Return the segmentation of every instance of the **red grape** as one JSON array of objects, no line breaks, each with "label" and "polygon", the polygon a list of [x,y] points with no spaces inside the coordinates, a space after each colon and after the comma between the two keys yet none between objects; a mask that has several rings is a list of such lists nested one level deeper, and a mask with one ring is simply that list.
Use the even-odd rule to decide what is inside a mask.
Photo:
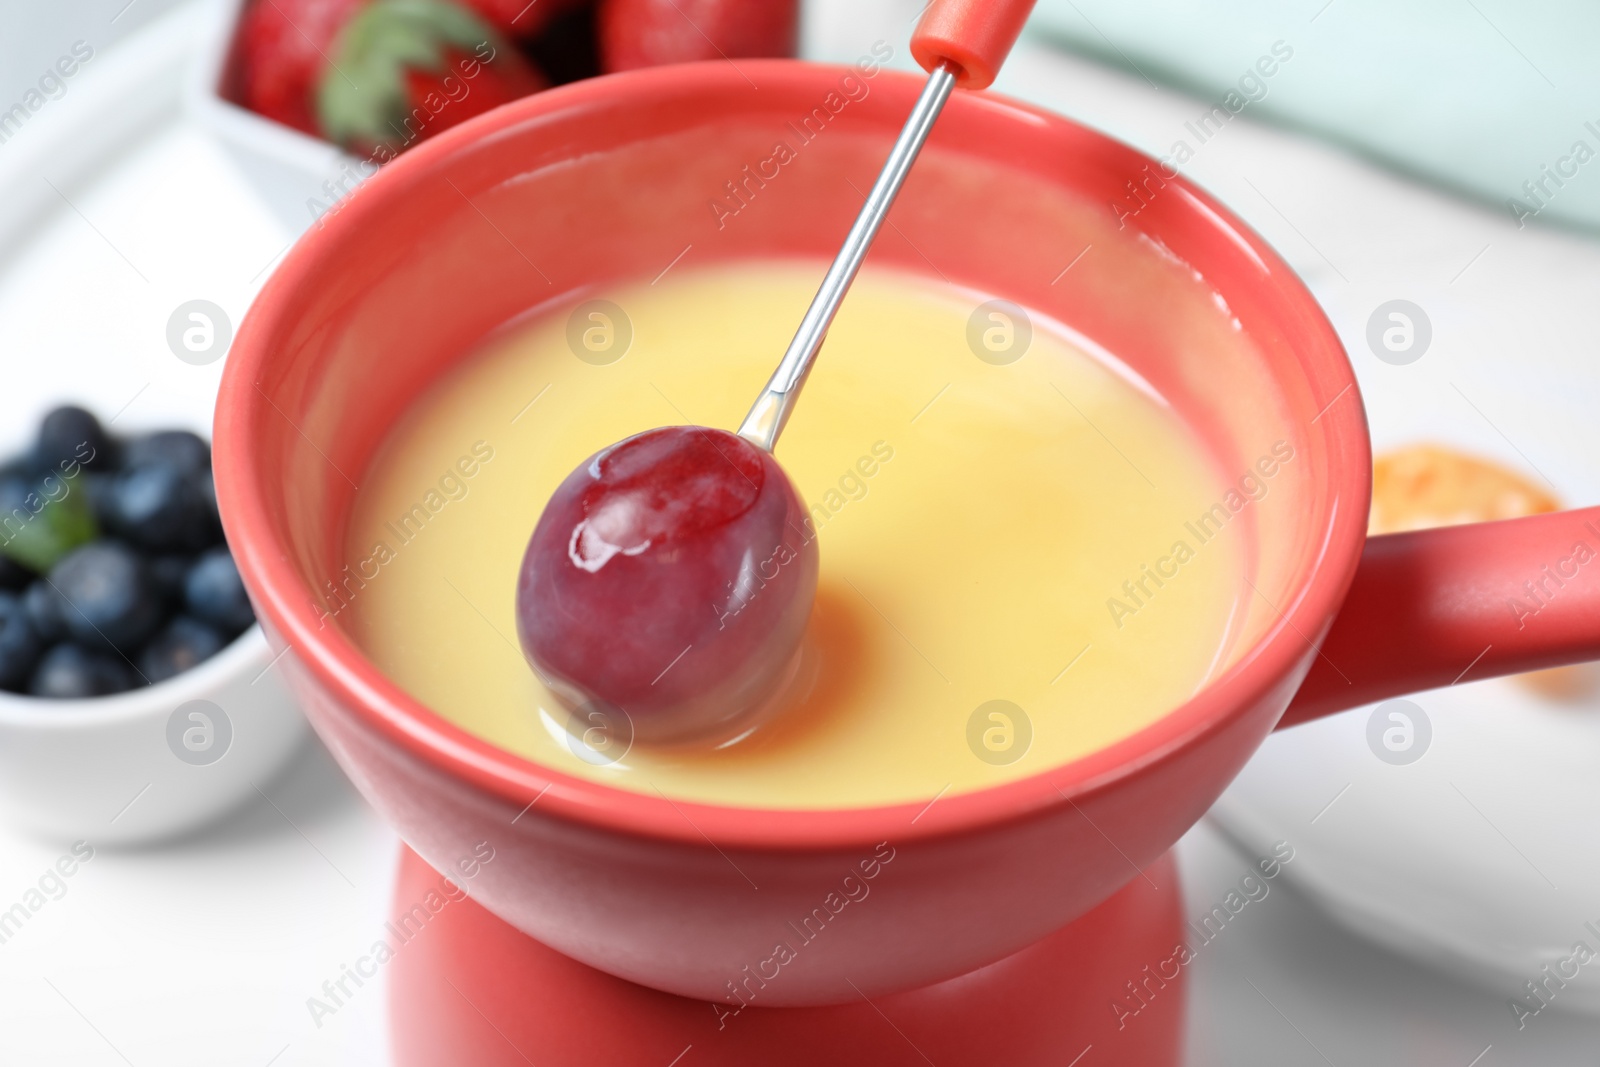
[{"label": "red grape", "polygon": [[590,457],[562,482],[547,505],[530,539],[519,577],[516,606],[519,636],[528,661],[569,709],[609,729],[610,708],[623,711],[630,737],[649,743],[714,743],[748,729],[781,688],[793,669],[812,606],[818,571],[818,551],[803,502],[774,457],[726,430],[682,426],[655,429],[627,439]]}]

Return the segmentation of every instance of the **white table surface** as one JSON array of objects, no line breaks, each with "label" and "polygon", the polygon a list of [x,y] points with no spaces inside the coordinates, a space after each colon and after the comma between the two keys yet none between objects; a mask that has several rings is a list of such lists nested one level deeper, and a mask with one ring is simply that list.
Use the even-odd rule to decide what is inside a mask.
[{"label": "white table surface", "polygon": [[[399,845],[315,745],[269,797],[199,836],[159,848],[122,852],[101,849],[33,919],[0,947],[0,1063],[98,1065],[386,1065],[384,989],[376,982],[318,1028],[305,1002],[379,932]],[[1492,398],[1509,377],[1546,381],[1549,405],[1592,404],[1598,372],[1586,366],[1600,330],[1600,246],[1555,232],[1514,230],[1495,212],[1440,195],[1329,148],[1239,118],[1186,169],[1272,240],[1323,299],[1355,358],[1379,444],[1413,424],[1417,407],[1494,447],[1471,409],[1449,401],[1448,375]],[[205,296],[237,318],[289,237],[258,205],[225,157],[195,129],[175,121],[154,127],[111,173],[67,191],[76,210],[53,212],[0,274],[0,360],[32,390],[0,390],[0,446],[14,443],[45,382],[67,382],[57,391],[133,400],[119,426],[195,420],[218,369],[186,367],[166,352],[161,327],[178,302]],[[1190,1064],[1475,1065],[1594,1063],[1600,1022],[1550,1009],[1519,1033],[1502,995],[1463,986],[1351,937],[1290,891],[1278,885],[1201,955],[1191,973]],[[1147,149],[1162,150],[1201,102],[1093,65],[1023,45],[1001,82],[1005,91],[1042,101]],[[916,3],[825,0],[807,10],[807,51],[821,58],[852,59],[881,37],[901,52]],[[1422,303],[1435,320],[1435,346],[1460,357],[1391,368],[1365,356],[1362,334],[1367,311],[1397,295]],[[1189,914],[1205,913],[1249,863],[1203,823],[1177,846]],[[1587,485],[1596,464],[1541,427],[1536,410],[1495,410],[1502,431],[1554,478]],[[0,829],[0,911],[19,899],[63,851],[63,845],[28,841]]]}]

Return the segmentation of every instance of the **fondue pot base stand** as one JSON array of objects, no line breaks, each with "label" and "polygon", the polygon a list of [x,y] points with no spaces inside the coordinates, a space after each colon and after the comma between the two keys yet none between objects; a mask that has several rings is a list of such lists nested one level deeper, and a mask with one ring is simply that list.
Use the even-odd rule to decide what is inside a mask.
[{"label": "fondue pot base stand", "polygon": [[957,978],[912,991],[837,1006],[793,1008],[719,1006],[650,989],[590,968],[526,936],[444,882],[444,878],[408,849],[402,851],[392,923],[397,946],[390,968],[390,1026],[396,1067],[465,1063],[480,1067],[578,1067],[602,1063],[690,1067],[817,1065],[895,1067],[902,1065],[1052,1067],[1086,1062],[1148,1067],[1178,1064],[1183,1034],[1185,972],[1165,981],[1154,972],[1184,939],[1178,872],[1169,852],[1101,905],[1068,926],[1005,960]]}]

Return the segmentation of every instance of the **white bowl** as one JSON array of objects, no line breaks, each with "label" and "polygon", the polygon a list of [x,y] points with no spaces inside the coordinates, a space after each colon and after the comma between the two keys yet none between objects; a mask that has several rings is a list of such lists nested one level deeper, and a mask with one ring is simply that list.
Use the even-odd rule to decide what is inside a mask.
[{"label": "white bowl", "polygon": [[208,21],[184,86],[184,110],[222,146],[263,202],[294,236],[306,230],[323,211],[376,169],[331,143],[270,119],[232,101],[227,95],[226,76],[233,61],[239,18],[249,0],[212,0]]},{"label": "white bowl", "polygon": [[198,828],[257,796],[259,787],[276,774],[305,740],[307,724],[282,683],[279,668],[259,626],[253,626],[215,656],[170,680],[118,694],[83,700],[48,700],[0,691],[0,817],[31,834],[53,840],[111,844],[144,843]]},{"label": "white bowl", "polygon": [[[143,145],[173,129],[181,73],[194,49],[195,15],[186,7],[171,12],[96,59],[73,79],[71,91],[0,151],[0,287],[13,294],[31,284],[65,288],[97,306],[79,308],[84,321],[62,325],[53,309],[34,312],[57,336],[57,348],[30,359],[20,354],[36,335],[25,328],[7,335],[7,388],[0,397],[0,458],[20,453],[44,409],[60,402],[82,403],[102,416],[133,408],[112,430],[120,434],[181,427],[209,436],[214,397],[213,370],[183,366],[181,375],[157,374],[163,365],[140,360],[141,345],[162,345],[161,329],[175,301],[197,294],[174,288],[152,269],[157,284],[140,286],[142,305],[111,285],[102,293],[93,264],[53,260],[34,246],[59,214],[77,218],[73,204],[81,204],[100,231],[119,236],[126,221],[104,207],[103,193],[139,160]],[[217,655],[170,681],[112,696],[78,701],[48,701],[0,691],[0,819],[41,837],[112,844],[150,841],[199,827],[257,795],[255,790],[283,768],[309,732],[302,716],[288,695],[261,630],[254,625]],[[167,721],[177,707],[193,700],[209,700],[226,714],[233,736],[219,758],[208,764],[184,763],[166,743]],[[162,258],[134,250],[130,254],[148,269]],[[114,332],[94,327],[109,316],[119,316]],[[135,392],[140,370],[150,385]]]}]

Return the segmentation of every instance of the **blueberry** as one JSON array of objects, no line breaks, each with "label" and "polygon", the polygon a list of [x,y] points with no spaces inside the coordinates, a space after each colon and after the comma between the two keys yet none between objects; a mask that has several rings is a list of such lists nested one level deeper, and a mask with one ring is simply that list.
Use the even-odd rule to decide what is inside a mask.
[{"label": "blueberry", "polygon": [[[34,576],[30,570],[4,554],[0,552],[0,589],[7,590],[19,590],[27,586]],[[0,540],[4,540],[4,532],[0,529]]]},{"label": "blueberry", "polygon": [[109,525],[117,534],[142,547],[159,552],[195,550],[216,542],[216,531],[202,494],[192,477],[165,464],[147,464],[126,470],[118,476],[112,490]]},{"label": "blueberry", "polygon": [[112,509],[115,497],[113,490],[117,480],[115,475],[104,471],[87,471],[74,480],[75,488],[83,493],[89,504],[91,513],[102,528],[110,528],[114,517]]},{"label": "blueberry", "polygon": [[34,461],[41,470],[57,473],[75,473],[76,465],[88,469],[108,469],[114,465],[114,444],[95,416],[81,407],[63,406],[50,411],[41,422],[33,456]]},{"label": "blueberry", "polygon": [[10,592],[0,592],[0,688],[17,689],[30,676],[44,644],[29,622],[26,609],[20,597]]},{"label": "blueberry", "polygon": [[53,643],[67,638],[66,615],[70,609],[58,590],[45,579],[41,578],[32,583],[22,598],[32,627],[44,642]]},{"label": "blueberry", "polygon": [[172,605],[181,605],[183,601],[185,579],[194,562],[193,556],[179,554],[167,554],[147,558],[147,568],[153,583],[165,602]]},{"label": "blueberry", "polygon": [[196,477],[196,484],[202,497],[205,501],[210,515],[220,533],[221,527],[220,513],[217,501],[214,478],[211,470],[209,468]]},{"label": "blueberry", "polygon": [[201,555],[190,570],[185,583],[185,603],[189,613],[217,627],[229,636],[240,633],[254,622],[254,614],[232,557],[224,546],[209,550]]},{"label": "blueberry", "polygon": [[77,699],[106,695],[130,689],[136,684],[136,679],[125,663],[113,654],[89,651],[76,644],[64,643],[52,647],[39,661],[29,683],[29,692],[34,696],[58,699]]},{"label": "blueberry", "polygon": [[0,547],[16,562],[24,562],[16,557],[17,543],[19,536],[26,540],[26,529],[43,509],[44,501],[30,477],[10,471],[0,472]]},{"label": "blueberry", "polygon": [[[10,518],[12,512],[22,509],[23,514],[31,515],[29,496],[33,492],[30,474],[9,468],[0,472],[0,520]],[[17,516],[19,522],[22,516]]]},{"label": "blueberry", "polygon": [[107,642],[119,650],[140,646],[159,625],[162,615],[162,601],[141,558],[123,544],[113,541],[102,541],[79,548],[58,563],[49,574],[50,580],[68,604],[63,616],[69,636],[91,649],[103,649]]},{"label": "blueberry", "polygon": [[198,544],[197,548],[223,544],[224,536],[212,472],[208,469],[190,477],[196,493],[203,503],[204,524],[203,529],[205,540],[203,544]]},{"label": "blueberry", "polygon": [[190,669],[220,651],[224,644],[224,638],[211,626],[185,615],[179,615],[157,634],[144,649],[139,658],[139,669],[150,683],[160,682]]},{"label": "blueberry", "polygon": [[210,467],[210,450],[206,442],[192,432],[175,430],[154,433],[130,440],[123,446],[123,465],[128,468],[153,465],[169,466],[184,474],[196,474]]}]

